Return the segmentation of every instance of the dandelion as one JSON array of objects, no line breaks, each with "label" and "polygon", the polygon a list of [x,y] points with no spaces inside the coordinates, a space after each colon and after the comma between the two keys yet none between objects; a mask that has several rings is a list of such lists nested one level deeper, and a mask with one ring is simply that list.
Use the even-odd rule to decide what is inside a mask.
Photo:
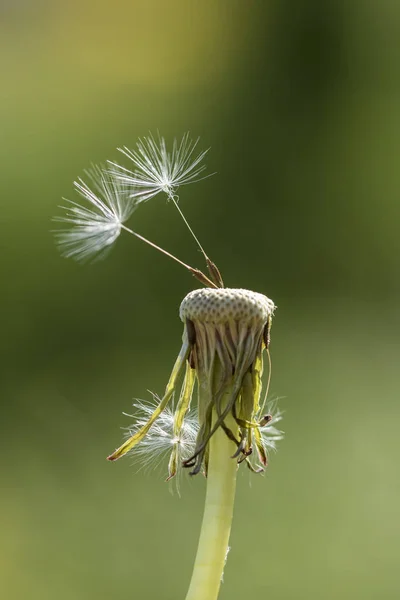
[{"label": "dandelion", "polygon": [[[87,173],[91,182],[90,186],[80,178],[74,185],[82,203],[67,201],[66,214],[56,219],[69,227],[56,233],[63,255],[83,260],[101,255],[110,249],[123,230],[161,252],[184,267],[207,287],[189,292],[182,301],[179,312],[183,327],[182,343],[163,396],[153,395],[151,404],[136,400],[134,407],[133,424],[127,428],[124,442],[107,458],[112,462],[130,453],[137,457],[142,467],[157,464],[168,455],[168,481],[184,471],[193,475],[203,473],[208,479],[203,521],[193,573],[186,600],[217,600],[227,555],[234,505],[237,472],[241,464],[258,474],[268,466],[268,454],[283,436],[277,426],[282,417],[275,403],[267,402],[271,368],[269,352],[271,324],[275,308],[274,302],[263,294],[242,289],[225,288],[219,270],[205,253],[177,204],[176,190],[179,186],[199,180],[204,167],[200,164],[206,152],[195,155],[197,141],[191,142],[187,133],[180,143],[174,142],[171,153],[167,152],[164,139],[160,137],[157,143],[152,136],[138,142],[137,151],[121,150],[135,164],[136,172],[112,163],[115,169],[111,173],[97,166]],[[174,202],[205,257],[210,277],[190,266],[125,225],[139,205],[162,191]],[[265,395],[262,401],[263,363],[266,354],[269,368]],[[198,401],[193,405],[194,389]]]},{"label": "dandelion", "polygon": [[[282,415],[264,414],[261,398],[263,363],[263,350],[268,351],[272,318],[275,307],[273,301],[261,294],[242,289],[206,288],[189,292],[180,305],[180,317],[184,325],[182,345],[163,396],[147,420],[134,429],[131,436],[107,458],[113,462],[146,441],[146,437],[167,409],[177,390],[183,370],[185,373],[174,414],[172,430],[174,438],[180,438],[191,404],[194,387],[197,383],[199,427],[191,454],[187,459],[179,454],[178,445],[173,445],[170,456],[168,478],[175,476],[180,466],[190,469],[192,476],[202,472],[207,476],[207,489],[203,521],[194,569],[187,600],[212,600],[217,598],[226,557],[231,526],[238,464],[245,463],[253,472],[261,472],[268,465],[267,451],[274,447],[282,433],[274,427]],[[269,435],[262,431],[269,427]]]}]

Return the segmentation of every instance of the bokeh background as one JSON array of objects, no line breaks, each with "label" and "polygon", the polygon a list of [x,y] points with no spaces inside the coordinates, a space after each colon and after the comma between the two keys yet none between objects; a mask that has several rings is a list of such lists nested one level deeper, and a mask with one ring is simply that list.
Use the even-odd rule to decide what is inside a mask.
[{"label": "bokeh background", "polygon": [[[72,182],[90,163],[117,157],[115,148],[157,129],[169,140],[189,130],[211,149],[206,164],[218,175],[181,190],[181,205],[211,257],[218,263],[229,286],[251,288],[272,297],[278,306],[272,334],[272,393],[281,397],[286,437],[263,479],[240,473],[234,526],[221,600],[257,597],[277,600],[304,599],[394,600],[400,596],[399,358],[400,80],[399,60],[400,6],[390,0],[213,1],[149,0],[42,2],[0,1],[1,137],[1,404],[0,596],[9,600],[179,599],[185,596],[197,544],[205,487],[201,477],[183,483],[181,498],[171,495],[162,471],[139,473],[129,458],[112,465],[104,458],[119,442],[133,398],[162,392],[180,344],[182,327],[177,314],[180,301],[197,284],[181,268],[126,234],[105,261],[83,266],[59,257],[50,232],[61,196],[73,197]],[[192,264],[202,266],[201,257],[173,208],[160,195],[137,212],[135,229]]]}]

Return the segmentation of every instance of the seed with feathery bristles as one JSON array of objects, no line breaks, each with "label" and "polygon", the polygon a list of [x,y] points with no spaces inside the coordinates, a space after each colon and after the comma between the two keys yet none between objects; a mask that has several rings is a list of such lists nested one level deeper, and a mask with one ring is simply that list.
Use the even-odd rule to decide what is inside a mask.
[{"label": "seed with feathery bristles", "polygon": [[187,132],[179,143],[175,138],[171,152],[167,151],[165,139],[159,135],[157,141],[152,134],[137,141],[137,150],[131,150],[125,146],[117,149],[132,161],[134,166],[132,170],[110,161],[112,168],[110,172],[122,182],[134,188],[131,193],[132,197],[136,198],[140,201],[147,200],[164,191],[171,199],[177,188],[182,185],[189,184],[204,178],[200,176],[206,167],[200,164],[209,149],[203,151],[196,155],[195,152],[199,139],[191,140]]},{"label": "seed with feathery bristles", "polygon": [[62,254],[67,257],[72,257],[78,260],[85,260],[98,255],[103,255],[112,245],[119,236],[123,224],[131,215],[138,204],[130,196],[130,189],[123,183],[112,177],[99,166],[94,166],[85,172],[91,182],[91,187],[80,178],[74,182],[75,189],[79,196],[84,200],[85,204],[67,200],[68,205],[60,207],[66,211],[65,216],[55,217],[55,221],[67,224],[71,227],[57,231],[55,235]]},{"label": "seed with feathery bristles", "polygon": [[[158,467],[176,449],[179,457],[177,464],[177,476],[183,471],[187,473],[187,469],[183,469],[183,462],[191,456],[195,450],[197,437],[200,427],[197,409],[191,408],[185,415],[179,435],[174,435],[175,407],[173,406],[165,409],[143,439],[130,453],[138,465],[139,469],[152,470]],[[276,450],[276,442],[283,440],[283,433],[276,426],[282,418],[282,414],[277,405],[277,400],[269,400],[265,407],[265,411],[268,418],[265,425],[261,425],[260,429],[264,446],[267,451]],[[126,428],[126,438],[131,437],[145,425],[160,400],[156,394],[152,394],[152,401],[147,402],[137,399],[133,405],[134,414],[124,414],[134,420],[133,424]],[[255,471],[258,467],[254,454],[249,457]]]},{"label": "seed with feathery bristles", "polygon": [[[178,435],[174,434],[175,407],[167,407],[149,431],[146,437],[144,437],[132,454],[134,456],[141,468],[152,468],[156,466],[173,451],[174,447],[178,447],[181,459],[189,458],[194,448],[199,426],[197,412],[193,409],[186,413],[183,423]],[[133,405],[134,415],[125,415],[134,419],[134,423],[125,430],[127,439],[144,426],[160,400],[157,395],[152,394],[153,398],[149,403],[138,399]]]}]

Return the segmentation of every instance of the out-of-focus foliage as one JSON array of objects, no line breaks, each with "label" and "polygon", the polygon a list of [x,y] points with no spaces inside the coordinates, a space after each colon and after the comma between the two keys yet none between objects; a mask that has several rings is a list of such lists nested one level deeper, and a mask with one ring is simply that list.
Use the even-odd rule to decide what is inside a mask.
[{"label": "out-of-focus foliage", "polygon": [[[180,299],[197,284],[182,269],[129,236],[122,236],[106,261],[85,267],[59,258],[49,230],[61,196],[73,197],[72,182],[91,163],[116,158],[116,145],[133,145],[137,137],[158,129],[169,139],[188,130],[212,148],[206,160],[214,177],[181,190],[181,204],[206,249],[221,268],[227,285],[248,288],[267,294],[279,305],[272,332],[273,392],[283,396],[285,438],[265,477],[240,476],[234,527],[221,600],[258,596],[277,600],[300,599],[393,600],[399,596],[398,558],[400,548],[398,399],[400,267],[399,204],[400,77],[399,62],[400,6],[388,0],[377,3],[361,1],[186,2],[179,0],[50,3],[7,0],[0,4],[1,213],[1,408],[2,490],[0,500],[0,592],[7,600],[86,600],[108,598],[183,598],[190,576],[202,513],[204,482],[199,476],[183,485],[181,500],[170,495],[161,472],[136,473],[127,460],[111,466],[104,457],[119,443],[133,397],[162,391],[181,340],[181,326],[177,314]],[[136,229],[193,265],[202,267],[201,256],[172,208],[160,195],[137,211]]]}]

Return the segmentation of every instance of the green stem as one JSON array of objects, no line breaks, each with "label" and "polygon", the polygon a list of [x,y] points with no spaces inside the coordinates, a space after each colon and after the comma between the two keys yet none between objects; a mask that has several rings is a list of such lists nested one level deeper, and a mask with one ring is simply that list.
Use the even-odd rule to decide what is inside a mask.
[{"label": "green stem", "polygon": [[[192,578],[186,600],[213,600],[217,599],[227,555],[233,512],[236,483],[237,464],[236,460],[231,458],[236,449],[235,445],[226,435],[220,427],[210,439],[210,449],[205,507],[198,548]],[[226,425],[235,431],[237,426],[230,414],[225,421]]]}]

